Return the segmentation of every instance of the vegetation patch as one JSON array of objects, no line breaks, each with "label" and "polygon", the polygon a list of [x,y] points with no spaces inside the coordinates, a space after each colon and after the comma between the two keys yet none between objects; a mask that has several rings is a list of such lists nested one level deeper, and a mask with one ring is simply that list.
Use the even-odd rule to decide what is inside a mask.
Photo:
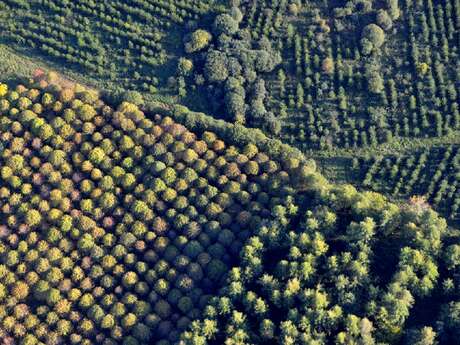
[{"label": "vegetation patch", "polygon": [[216,292],[231,266],[237,263],[239,251],[258,223],[271,217],[274,206],[292,203],[294,171],[300,169],[298,159],[282,161],[272,159],[251,143],[241,148],[229,146],[214,133],[206,131],[198,136],[170,118],[152,114],[149,118],[136,106],[125,102],[114,108],[105,104],[95,92],[74,84],[60,85],[58,75],[50,74],[47,78],[39,70],[34,79],[19,85],[0,84],[1,128],[1,155],[0,298],[1,338],[20,340],[24,344],[53,343],[91,344],[97,342],[108,344],[142,344],[153,341],[164,343],[176,341],[180,331],[186,329],[191,319],[198,318],[210,295]]}]

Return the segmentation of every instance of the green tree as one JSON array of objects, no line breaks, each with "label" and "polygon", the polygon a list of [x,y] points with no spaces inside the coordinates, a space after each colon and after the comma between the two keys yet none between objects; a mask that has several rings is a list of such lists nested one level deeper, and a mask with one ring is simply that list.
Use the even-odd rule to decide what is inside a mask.
[{"label": "green tree", "polygon": [[381,27],[375,24],[370,24],[366,26],[365,26],[362,33],[362,39],[365,39],[369,41],[372,45],[374,49],[379,49],[383,44],[385,40],[385,34]]},{"label": "green tree", "polygon": [[436,337],[436,332],[430,327],[424,327],[419,330],[415,330],[410,333],[406,340],[407,345],[408,344],[415,345],[435,345],[437,344]]},{"label": "green tree", "polygon": [[235,34],[238,30],[239,27],[238,22],[230,15],[225,13],[217,16],[216,17],[213,24],[213,30],[216,35],[224,34],[227,35],[231,36]]},{"label": "green tree", "polygon": [[101,322],[101,328],[106,329],[112,329],[115,325],[115,319],[113,315],[109,314],[108,314],[104,316]]},{"label": "green tree", "polygon": [[11,292],[12,296],[18,299],[18,300],[22,300],[26,299],[29,294],[29,287],[26,282],[22,281],[17,281],[13,286]]},{"label": "green tree", "polygon": [[27,224],[32,227],[38,226],[41,222],[42,218],[40,212],[36,210],[32,209],[28,211],[27,211],[25,219],[26,223]]},{"label": "green tree", "polygon": [[382,28],[387,31],[392,28],[393,24],[392,18],[391,17],[387,11],[383,10],[379,10],[377,13],[377,17],[376,18],[377,20],[377,24]]},{"label": "green tree", "polygon": [[220,82],[225,81],[228,77],[229,73],[227,65],[228,64],[227,57],[224,53],[214,50],[212,50],[207,54],[204,69],[205,75],[207,79],[211,82]]},{"label": "green tree", "polygon": [[193,53],[204,49],[208,46],[212,39],[212,35],[207,31],[202,29],[199,29],[195,31],[190,35],[190,39],[185,43],[185,49],[187,53]]}]

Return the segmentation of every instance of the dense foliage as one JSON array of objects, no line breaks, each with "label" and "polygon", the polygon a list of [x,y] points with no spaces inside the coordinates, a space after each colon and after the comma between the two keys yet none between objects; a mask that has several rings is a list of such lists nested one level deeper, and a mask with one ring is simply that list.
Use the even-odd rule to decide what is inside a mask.
[{"label": "dense foliage", "polygon": [[365,345],[382,344],[458,344],[460,290],[459,251],[458,236],[455,245],[447,233],[446,222],[419,199],[401,208],[387,201],[382,195],[372,192],[358,193],[354,187],[347,185],[323,188],[314,201],[309,197],[299,204],[303,207],[278,208],[275,220],[264,222],[247,242],[241,253],[241,264],[230,271],[228,281],[218,297],[213,297],[205,310],[203,320],[193,322],[191,329],[183,334],[184,344],[359,344]]},{"label": "dense foliage", "polygon": [[[394,137],[410,137],[441,136],[448,132],[459,128],[460,120],[457,86],[458,78],[458,0],[448,0],[439,2],[414,0],[358,1],[335,2],[331,1],[261,1],[232,2],[233,7],[216,18],[212,28],[215,39],[204,57],[204,70],[200,71],[203,55],[190,57],[195,61],[195,82],[204,82],[208,89],[216,89],[226,95],[220,103],[228,119],[244,122],[253,127],[258,127],[302,149],[327,149],[337,147],[366,147],[392,141]],[[251,65],[252,46],[260,47],[264,53],[259,53],[256,65]],[[221,73],[227,70],[232,72],[216,75],[213,71]],[[198,77],[203,74],[204,80]]]},{"label": "dense foliage", "polygon": [[294,190],[290,174],[298,176],[299,160],[273,161],[252,143],[240,148],[228,146],[213,133],[205,132],[199,137],[168,117],[154,116],[150,119],[135,105],[124,102],[115,109],[105,104],[95,92],[67,82],[64,87],[50,81],[60,79],[52,74],[47,78],[38,70],[35,77],[27,83],[11,87],[0,84],[0,133],[1,139],[0,178],[0,337],[16,340],[22,344],[54,343],[77,344],[144,344],[150,341],[165,344],[175,341],[191,320],[199,317],[210,295],[217,290],[231,266],[237,263],[238,253],[261,219],[270,218],[273,206],[290,204]]}]

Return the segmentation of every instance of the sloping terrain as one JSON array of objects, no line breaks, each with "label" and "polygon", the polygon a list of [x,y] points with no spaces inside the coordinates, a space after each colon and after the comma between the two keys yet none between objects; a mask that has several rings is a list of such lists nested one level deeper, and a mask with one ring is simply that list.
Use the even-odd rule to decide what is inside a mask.
[{"label": "sloping terrain", "polygon": [[[352,183],[386,193],[388,189],[363,178],[376,161],[402,159],[420,154],[413,146],[414,142],[434,150],[439,147],[448,151],[451,144],[459,145],[459,61],[458,54],[460,5],[457,0],[315,1],[281,1],[249,0],[222,2],[204,1],[77,1],[9,0],[0,2],[2,42],[26,55],[40,58],[59,70],[64,70],[89,85],[112,91],[136,90],[144,93],[144,97],[185,105],[192,109],[252,128],[262,129],[265,134],[298,148],[310,157],[315,158],[328,178],[335,181]],[[405,200],[414,194],[424,196],[455,225],[460,217],[453,196],[457,193],[457,177],[448,193],[440,182],[432,188],[422,188],[404,193],[387,193],[396,201]],[[449,200],[446,205],[437,205],[436,194]],[[413,166],[408,173],[417,175]]]},{"label": "sloping terrain", "polygon": [[228,270],[237,262],[240,249],[260,221],[271,217],[271,208],[288,202],[293,191],[290,175],[299,164],[299,160],[291,160],[292,167],[271,159],[252,144],[242,147],[228,146],[213,133],[205,132],[198,136],[170,118],[158,115],[148,118],[134,104],[122,103],[115,109],[105,104],[95,92],[70,84],[63,86],[49,82],[39,72],[29,86],[1,84],[1,188],[0,266],[3,334],[32,343],[34,338],[51,344],[59,339],[65,343],[110,342],[177,340],[179,331],[186,328],[191,319],[199,318],[209,296],[216,292]]},{"label": "sloping terrain", "polygon": [[0,345],[114,345],[255,345],[259,344],[436,345],[460,344],[460,219],[459,175],[460,0],[208,0],[5,0],[0,2],[0,279]]},{"label": "sloping terrain", "polygon": [[[260,135],[262,147],[273,147],[274,159],[249,142],[241,148],[228,144],[206,128],[216,128],[231,142],[249,141],[246,131],[176,107],[162,110],[194,128],[195,133],[167,116],[150,113],[155,104],[145,105],[148,116],[135,105],[125,102],[114,108],[104,103],[95,91],[67,82],[55,74],[38,71],[33,79],[17,85],[0,84],[1,165],[0,196],[0,334],[6,344],[95,344],[176,344],[181,339],[184,344],[261,343],[330,343],[376,342],[393,343],[436,336],[446,344],[454,340],[458,326],[459,256],[458,231],[447,228],[446,223],[421,199],[400,208],[378,193],[358,193],[353,187],[331,185],[316,171],[312,162],[305,161],[296,151],[282,150],[280,144]],[[435,318],[426,318],[427,308]]]}]

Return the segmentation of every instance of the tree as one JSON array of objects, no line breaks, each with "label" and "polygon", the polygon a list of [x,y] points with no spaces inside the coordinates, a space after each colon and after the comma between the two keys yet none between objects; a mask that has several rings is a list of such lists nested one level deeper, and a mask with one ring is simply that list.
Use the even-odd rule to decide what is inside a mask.
[{"label": "tree", "polygon": [[361,41],[360,40],[362,50],[361,50],[363,55],[367,55],[371,54],[372,51],[374,47],[371,41],[370,41],[366,38],[362,38]]},{"label": "tree", "polygon": [[78,247],[83,251],[88,251],[93,248],[94,244],[94,239],[92,235],[88,233],[86,233],[79,239],[78,243]]},{"label": "tree", "polygon": [[134,91],[130,90],[123,94],[122,99],[123,102],[127,102],[138,106],[144,104],[144,99],[141,93],[137,91]]},{"label": "tree", "polygon": [[422,63],[418,63],[416,66],[417,73],[421,75],[421,76],[425,76],[428,72],[430,70],[430,66],[426,63],[424,62],[420,62]]},{"label": "tree", "polygon": [[385,309],[382,309],[387,311],[387,315],[383,316],[384,320],[383,321],[399,327],[399,326],[403,324],[406,319],[410,314],[410,310],[414,302],[414,298],[410,292],[397,283],[391,284],[387,293],[383,297],[383,304]]},{"label": "tree", "polygon": [[362,33],[362,38],[368,40],[372,45],[374,49],[378,49],[383,45],[385,38],[385,34],[381,27],[375,24],[368,24],[370,25],[365,26]]},{"label": "tree", "polygon": [[185,314],[189,312],[193,307],[193,302],[191,298],[186,296],[182,297],[181,297],[178,302],[178,308]]},{"label": "tree", "polygon": [[64,103],[68,103],[70,102],[74,99],[75,95],[74,90],[70,88],[63,88],[60,92],[59,96],[59,100]]},{"label": "tree", "polygon": [[193,64],[192,60],[183,58],[180,58],[178,64],[178,71],[179,75],[184,76],[186,76],[190,74],[193,68]]},{"label": "tree", "polygon": [[213,24],[213,30],[216,35],[224,34],[230,36],[234,35],[238,30],[239,27],[238,22],[230,15],[225,13],[217,16],[216,17]]},{"label": "tree", "polygon": [[377,22],[377,24],[385,30],[387,31],[392,28],[393,24],[392,18],[390,16],[387,11],[383,10],[379,10],[377,13],[377,18],[376,16]]},{"label": "tree", "polygon": [[322,63],[322,70],[327,74],[332,74],[334,70],[334,62],[332,58],[330,57],[328,57],[324,59]]},{"label": "tree", "polygon": [[41,221],[41,215],[39,211],[32,209],[28,211],[27,211],[25,219],[27,225],[34,227],[39,225]]},{"label": "tree", "polygon": [[299,83],[297,83],[296,92],[296,99],[297,97],[296,105],[299,110],[304,104],[304,90],[302,85],[299,81]]},{"label": "tree", "polygon": [[92,163],[96,164],[100,164],[103,160],[105,157],[105,153],[103,149],[99,147],[95,147],[97,148],[92,149],[89,155],[89,159]]},{"label": "tree", "polygon": [[190,37],[189,41],[185,43],[185,49],[187,53],[193,53],[204,49],[208,46],[212,39],[212,35],[207,31],[206,30],[198,29],[191,34]]},{"label": "tree", "polygon": [[225,101],[226,109],[229,115],[229,121],[237,121],[238,123],[245,124],[245,118],[246,106],[244,97],[240,94],[235,92],[229,92],[225,94]]},{"label": "tree", "polygon": [[0,97],[3,97],[7,94],[8,90],[8,85],[3,83],[0,83]]},{"label": "tree", "polygon": [[273,49],[265,49],[263,50],[259,50],[255,51],[255,57],[254,66],[256,71],[264,73],[273,71],[276,66],[281,63],[281,57],[280,52]]},{"label": "tree", "polygon": [[260,324],[259,329],[259,331],[263,339],[273,339],[275,335],[275,325],[272,321],[268,319],[264,319]]},{"label": "tree", "polygon": [[211,82],[221,82],[226,80],[229,74],[227,66],[228,62],[227,57],[224,53],[214,50],[212,50],[207,54],[204,69],[205,75],[207,79]]},{"label": "tree", "polygon": [[456,302],[452,301],[442,307],[439,320],[440,320],[440,329],[439,334],[441,343],[451,344],[450,343],[454,344],[460,336],[460,302]]},{"label": "tree", "polygon": [[299,12],[299,7],[298,5],[294,3],[290,3],[288,7],[289,13],[294,16],[297,16]]},{"label": "tree", "polygon": [[166,301],[162,299],[155,304],[154,309],[157,314],[163,319],[166,319],[171,313],[171,308],[170,304]]},{"label": "tree", "polygon": [[96,111],[91,105],[87,104],[84,104],[77,108],[77,113],[83,121],[90,121],[95,117],[97,113]]},{"label": "tree", "polygon": [[115,319],[112,314],[108,314],[104,316],[101,322],[101,328],[106,329],[112,329],[115,325]]},{"label": "tree", "polygon": [[18,281],[13,285],[11,293],[13,297],[17,298],[18,300],[22,300],[26,299],[29,294],[29,286],[23,281]]},{"label": "tree", "polygon": [[192,163],[197,160],[199,156],[198,155],[194,150],[190,149],[186,149],[183,153],[182,159],[187,163],[191,164]]},{"label": "tree", "polygon": [[431,327],[423,327],[422,329],[418,330],[414,330],[410,332],[408,338],[407,336],[406,343],[409,345],[409,344],[414,345],[436,345],[437,343],[436,338],[436,334]]},{"label": "tree", "polygon": [[395,20],[399,18],[400,14],[399,6],[398,4],[398,0],[386,0],[387,6],[389,10],[389,13],[392,19]]},{"label": "tree", "polygon": [[236,5],[231,7],[230,13],[232,17],[236,22],[240,23],[243,19],[243,15],[240,9],[239,9]]},{"label": "tree", "polygon": [[121,138],[120,143],[120,149],[123,151],[127,151],[131,149],[135,146],[135,144],[132,138],[126,135],[125,135]]},{"label": "tree", "polygon": [[138,278],[136,273],[131,271],[126,273],[125,274],[123,277],[123,285],[126,287],[130,287],[134,285],[138,282]]},{"label": "tree", "polygon": [[451,244],[453,245],[448,246],[446,250],[445,249],[444,259],[447,265],[447,269],[454,270],[460,267],[460,245],[456,244]]},{"label": "tree", "polygon": [[80,298],[79,302],[79,306],[85,309],[87,309],[91,307],[94,303],[94,298],[91,294],[87,293],[86,293]]},{"label": "tree", "polygon": [[[28,334],[22,339],[21,344],[22,345],[35,345],[38,343],[38,339],[33,335],[32,334]],[[5,344],[9,344],[8,340],[6,338],[5,340]],[[59,334],[66,335],[68,334],[65,332]],[[12,342],[11,344],[13,344]]]},{"label": "tree", "polygon": [[375,72],[373,71],[367,75],[368,81],[368,86],[370,92],[377,94],[381,94],[384,89],[383,79],[380,74],[381,73]]}]

